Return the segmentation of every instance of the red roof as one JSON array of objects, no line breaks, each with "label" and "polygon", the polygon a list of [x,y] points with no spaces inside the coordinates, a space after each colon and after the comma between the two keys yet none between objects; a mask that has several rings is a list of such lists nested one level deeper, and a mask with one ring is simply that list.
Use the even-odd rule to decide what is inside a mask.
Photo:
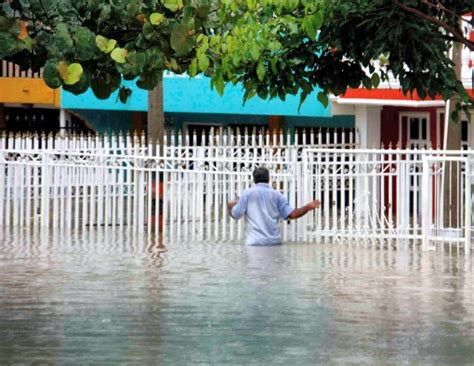
[{"label": "red roof", "polygon": [[[406,100],[421,101],[424,99],[421,99],[416,91],[413,93],[409,93],[406,95],[403,94],[402,90],[398,89],[374,89],[370,90],[362,88],[356,89],[348,89],[346,93],[341,98],[362,99],[371,99],[394,100]],[[434,100],[442,100],[442,96],[437,96]],[[470,95],[474,92],[470,89],[468,91]],[[424,100],[432,100],[432,99],[428,97]]]}]

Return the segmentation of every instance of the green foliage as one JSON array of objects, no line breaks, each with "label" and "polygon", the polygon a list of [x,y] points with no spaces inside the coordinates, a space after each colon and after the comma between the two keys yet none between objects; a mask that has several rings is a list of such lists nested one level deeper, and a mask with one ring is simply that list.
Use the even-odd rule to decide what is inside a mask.
[{"label": "green foliage", "polygon": [[117,43],[118,42],[114,39],[109,39],[100,35],[97,35],[95,39],[97,47],[99,48],[99,50],[105,53],[110,53],[115,47]]},{"label": "green foliage", "polygon": [[[143,0],[15,0],[0,6],[0,58],[18,63],[23,69],[32,68],[34,72],[45,66],[44,79],[49,86],[55,88],[61,87],[74,93],[84,92],[90,87],[98,98],[107,98],[114,91],[120,88],[122,78],[129,80],[138,79],[137,86],[147,89],[153,89],[161,79],[165,68],[180,73],[186,72],[191,66],[195,68],[194,74],[200,71],[209,69],[210,59],[205,50],[201,51],[197,62],[197,37],[219,27],[217,15],[211,12],[219,2],[212,0]],[[120,100],[125,101],[130,94],[126,89],[120,89]]]},{"label": "green foliage", "polygon": [[126,57],[127,59],[128,52],[126,49],[122,48],[115,48],[111,53],[111,58],[115,61],[120,64],[124,64],[126,61]]},{"label": "green foliage", "polygon": [[150,23],[153,25],[159,25],[166,19],[164,15],[160,13],[152,13],[150,16]]},{"label": "green foliage", "polygon": [[43,77],[47,85],[52,88],[57,88],[61,86],[61,80],[59,74],[58,67],[58,63],[53,61],[49,61],[45,64],[43,72]]},{"label": "green foliage", "polygon": [[[431,6],[427,3],[410,0],[398,0],[403,5],[413,7],[428,17],[421,17],[405,10],[393,1],[381,0],[321,0],[317,1],[301,0],[258,0],[237,1],[225,0],[219,10],[220,21],[230,21],[232,26],[210,36],[212,61],[210,67],[215,82],[222,77],[227,81],[243,83],[245,91],[245,100],[255,96],[285,99],[288,94],[293,95],[299,93],[302,103],[315,88],[322,88],[317,99],[324,105],[328,104],[327,94],[342,95],[349,88],[376,88],[391,75],[399,79],[403,92],[408,93],[415,91],[423,98],[434,98],[441,94],[445,100],[458,94],[464,104],[472,103],[462,84],[458,82],[448,52],[451,42],[444,29],[440,28],[439,22],[463,33],[459,21],[460,16],[472,11],[472,1],[443,1],[446,10]],[[474,42],[467,45],[474,51]],[[436,25],[428,19],[436,19]]]},{"label": "green foliage", "polygon": [[193,34],[193,30],[185,24],[178,24],[173,27],[171,34],[170,43],[171,41],[171,47],[175,50],[177,55],[180,56],[188,54],[194,45]]},{"label": "green foliage", "polygon": [[73,85],[79,82],[84,72],[83,68],[82,68],[81,64],[77,63],[73,63],[69,65],[64,64],[65,63],[60,64],[59,69],[63,64],[64,66],[65,70],[62,74],[60,70],[60,76],[63,80],[65,85]]},{"label": "green foliage", "polygon": [[181,0],[162,0],[164,7],[172,11],[173,12],[175,12],[183,7],[183,1]]},{"label": "green foliage", "polygon": [[416,90],[421,97],[432,98],[440,94],[445,100],[457,94],[465,106],[472,101],[456,76],[448,52],[451,40],[444,30],[428,19],[432,18],[460,32],[459,16],[472,10],[471,1],[444,1],[445,8],[431,7],[428,3],[409,0],[398,0],[402,5],[413,7],[428,17],[421,17],[402,9],[396,1],[380,0],[115,0],[15,0],[0,7],[0,58],[17,62],[23,69],[32,68],[34,72],[45,67],[44,78],[48,85],[79,93],[90,87],[99,98],[107,98],[113,91],[121,89],[120,100],[126,100],[129,93],[120,87],[122,78],[129,80],[138,79],[137,86],[152,90],[161,79],[165,69],[180,73],[188,72],[192,77],[201,72],[211,76],[211,85],[222,95],[227,82],[243,84],[245,101],[257,95],[262,98],[278,98],[285,100],[286,96],[299,94],[302,102],[315,90],[321,91],[316,99],[327,106],[329,93],[344,94],[348,88],[376,88],[391,75],[399,79],[402,90],[407,94]]}]

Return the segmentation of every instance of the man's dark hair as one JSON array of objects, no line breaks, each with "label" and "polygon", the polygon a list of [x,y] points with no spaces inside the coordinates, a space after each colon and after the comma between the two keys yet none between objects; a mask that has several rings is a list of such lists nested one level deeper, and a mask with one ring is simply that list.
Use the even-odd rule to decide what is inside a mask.
[{"label": "man's dark hair", "polygon": [[269,183],[270,179],[270,175],[268,169],[267,169],[263,167],[259,167],[253,172],[253,176],[255,184],[260,183]]}]

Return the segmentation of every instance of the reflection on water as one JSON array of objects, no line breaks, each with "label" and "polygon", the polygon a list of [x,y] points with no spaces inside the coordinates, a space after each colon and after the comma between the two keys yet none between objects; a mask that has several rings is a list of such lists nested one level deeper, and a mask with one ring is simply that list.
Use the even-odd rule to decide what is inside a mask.
[{"label": "reflection on water", "polygon": [[88,363],[114,363],[176,365],[192,363],[217,364],[286,364],[291,361],[299,364],[368,362],[382,364],[421,363],[435,364],[474,363],[474,307],[472,259],[459,253],[380,250],[305,244],[293,244],[263,248],[250,248],[235,243],[162,243],[154,238],[118,231],[89,231],[72,235],[19,232],[0,232],[0,364],[29,364],[42,361],[57,364]]}]

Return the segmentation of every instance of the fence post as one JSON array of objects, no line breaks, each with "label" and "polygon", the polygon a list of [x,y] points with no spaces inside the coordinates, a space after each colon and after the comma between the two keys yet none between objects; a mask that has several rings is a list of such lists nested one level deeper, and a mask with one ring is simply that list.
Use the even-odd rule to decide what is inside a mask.
[{"label": "fence post", "polygon": [[424,155],[422,158],[422,220],[422,245],[423,251],[427,251],[429,247],[429,234],[430,218],[431,212],[430,207],[429,180],[429,168],[428,157]]},{"label": "fence post", "polygon": [[50,173],[49,160],[50,158],[48,154],[43,152],[42,155],[41,184],[41,227],[49,227],[49,214],[50,204],[49,200],[50,180]]},{"label": "fence post", "polygon": [[[301,162],[301,177],[303,181],[303,193],[302,191],[303,196],[302,203],[305,204],[313,198],[310,195],[311,189],[309,185],[309,177],[310,175],[308,171],[308,153],[307,149],[303,149],[301,157],[302,161]],[[306,217],[303,217],[304,221],[303,226],[303,233],[302,233],[304,241],[308,241],[308,230],[309,220],[308,216],[314,217],[310,212],[310,215],[306,215]]]},{"label": "fence post", "polygon": [[465,252],[470,254],[471,250],[471,236],[472,214],[472,207],[471,184],[471,168],[470,163],[471,165],[470,159],[466,159],[465,164],[465,225]]},{"label": "fence post", "polygon": [[[4,206],[5,185],[5,179],[7,175],[5,170],[6,166],[4,163],[5,156],[5,152],[4,151],[0,151],[0,226],[3,226],[4,220],[3,221],[4,213],[4,209],[5,205]],[[5,198],[8,199],[8,197]]]}]

